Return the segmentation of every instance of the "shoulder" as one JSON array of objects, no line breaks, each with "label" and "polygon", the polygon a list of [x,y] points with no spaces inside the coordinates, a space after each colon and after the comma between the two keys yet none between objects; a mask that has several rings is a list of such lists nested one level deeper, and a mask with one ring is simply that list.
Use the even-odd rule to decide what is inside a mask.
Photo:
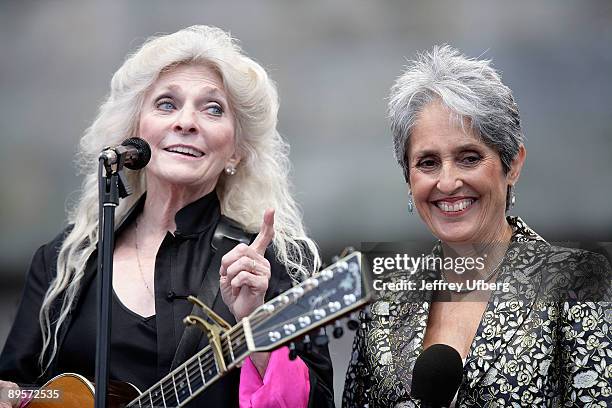
[{"label": "shoulder", "polygon": [[31,264],[31,273],[34,273],[38,271],[45,271],[47,280],[51,280],[56,274],[56,269],[57,259],[61,248],[66,238],[70,233],[73,227],[72,225],[69,225],[51,240],[37,249],[33,256]]},{"label": "shoulder", "polygon": [[550,246],[548,253],[545,274],[543,280],[545,292],[554,296],[561,296],[560,300],[595,301],[610,301],[612,296],[611,290],[612,274],[612,268],[607,258],[601,254],[581,249],[556,246]]},{"label": "shoulder", "polygon": [[596,268],[604,268],[610,266],[608,261],[604,255],[578,248],[571,248],[553,245],[550,245],[548,264],[555,264],[561,267],[584,265]]}]

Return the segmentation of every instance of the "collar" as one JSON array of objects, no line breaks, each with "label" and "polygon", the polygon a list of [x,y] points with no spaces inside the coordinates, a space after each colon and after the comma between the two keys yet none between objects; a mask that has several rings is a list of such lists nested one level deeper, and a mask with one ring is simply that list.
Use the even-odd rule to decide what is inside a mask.
[{"label": "collar", "polygon": [[516,242],[539,241],[546,242],[543,238],[527,225],[520,217],[516,216],[507,216],[506,218],[513,231],[512,234],[511,242]]},{"label": "collar", "polygon": [[[195,236],[207,230],[218,221],[220,214],[220,203],[216,191],[213,191],[180,209],[175,216],[175,220],[176,230],[173,235],[177,236],[190,237]],[[117,227],[117,233],[118,233],[133,222],[134,220],[143,210],[146,198],[146,191],[130,209],[124,218]]]},{"label": "collar", "polygon": [[189,236],[198,234],[209,229],[214,224],[217,222],[220,214],[220,204],[215,189],[213,191],[180,209],[175,216],[175,220],[176,228],[175,235]]}]

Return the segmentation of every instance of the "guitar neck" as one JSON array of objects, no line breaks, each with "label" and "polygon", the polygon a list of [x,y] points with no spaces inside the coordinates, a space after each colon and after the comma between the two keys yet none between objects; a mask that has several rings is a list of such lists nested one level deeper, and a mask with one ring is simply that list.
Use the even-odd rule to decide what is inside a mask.
[{"label": "guitar neck", "polygon": [[[360,254],[356,252],[341,259],[324,270],[259,307],[235,326],[220,335],[222,360],[228,370],[234,368],[252,352],[259,351],[270,351],[312,330],[323,326],[364,305],[370,297],[366,285],[363,285]],[[212,346],[208,345],[129,404],[128,407],[180,407],[189,401],[224,374],[218,365]]]},{"label": "guitar neck", "polygon": [[[179,407],[188,402],[214,382],[222,375],[215,359],[211,344],[203,349],[167,375],[126,406],[130,408],[135,407],[149,408],[156,407]],[[231,368],[246,358],[250,354],[245,338],[243,324],[241,322],[221,335],[223,355],[227,368]]]}]

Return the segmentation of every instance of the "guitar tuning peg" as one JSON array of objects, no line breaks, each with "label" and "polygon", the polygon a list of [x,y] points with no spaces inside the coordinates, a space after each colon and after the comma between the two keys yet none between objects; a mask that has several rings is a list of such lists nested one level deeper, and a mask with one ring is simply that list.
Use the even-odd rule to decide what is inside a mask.
[{"label": "guitar tuning peg", "polygon": [[334,324],[333,333],[333,337],[337,339],[343,336],[344,330],[341,323],[338,321],[337,320]]},{"label": "guitar tuning peg", "polygon": [[289,359],[293,361],[294,360],[297,358],[297,350],[296,346],[294,342],[290,342],[288,347],[289,349]]},{"label": "guitar tuning peg", "polygon": [[321,328],[317,334],[314,338],[314,344],[318,347],[323,347],[329,343],[329,339],[325,330],[325,328]]},{"label": "guitar tuning peg", "polygon": [[347,323],[347,328],[352,331],[354,331],[358,329],[359,327],[359,321],[355,313],[352,313]]},{"label": "guitar tuning peg", "polygon": [[359,326],[359,322],[358,321],[353,319],[349,319],[347,322],[347,328],[352,331],[353,331],[357,330]]},{"label": "guitar tuning peg", "polygon": [[341,253],[340,257],[344,257],[354,252],[355,252],[355,248],[351,246],[347,246],[349,247],[345,247]]},{"label": "guitar tuning peg", "polygon": [[311,340],[309,335],[305,335],[302,341],[302,343],[304,347],[304,351],[308,352],[312,351],[312,345]]}]

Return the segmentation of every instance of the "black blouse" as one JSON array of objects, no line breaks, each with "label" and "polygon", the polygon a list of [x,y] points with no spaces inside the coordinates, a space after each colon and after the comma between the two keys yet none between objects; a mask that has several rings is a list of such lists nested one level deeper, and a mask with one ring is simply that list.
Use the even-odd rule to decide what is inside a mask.
[{"label": "black blouse", "polygon": [[[163,376],[155,369],[157,365],[157,333],[156,316],[143,317],[134,312],[124,305],[113,291],[112,306],[111,352],[110,356],[109,373],[110,378],[132,383],[143,392]],[[76,310],[70,327],[64,341],[61,353],[58,360],[58,372],[77,372],[88,378],[95,378],[96,331],[97,327],[96,319],[91,317],[96,316],[97,310],[96,298],[97,294],[96,285],[90,284],[83,294],[85,300],[80,308]]]}]

